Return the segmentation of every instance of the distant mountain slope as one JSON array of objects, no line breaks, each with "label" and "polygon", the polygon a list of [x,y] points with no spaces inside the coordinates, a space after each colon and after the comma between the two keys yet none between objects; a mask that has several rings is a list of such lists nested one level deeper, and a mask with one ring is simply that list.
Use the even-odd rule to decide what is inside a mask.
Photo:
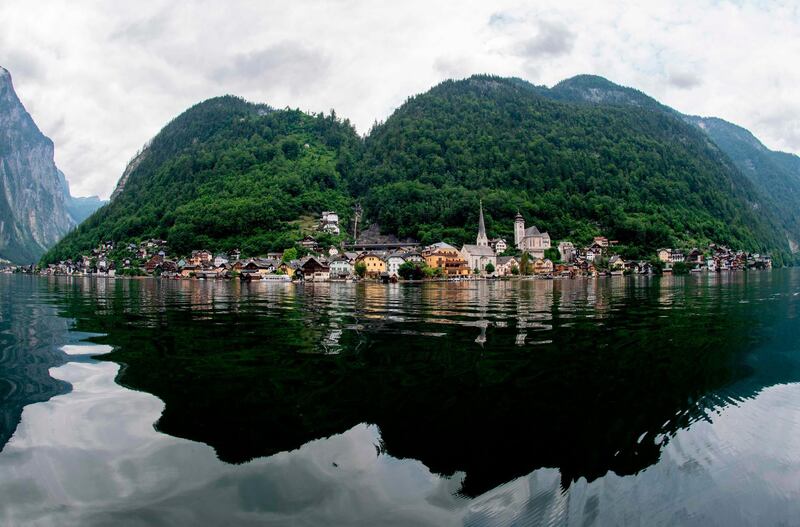
[{"label": "distant mountain slope", "polygon": [[[445,82],[405,103],[367,137],[365,159],[354,189],[367,195],[367,203],[385,229],[429,242],[448,235],[465,240],[474,236],[477,199],[483,196],[489,230],[510,237],[513,218],[517,210],[556,239],[588,240],[594,234],[605,234],[629,245],[629,254],[644,256],[660,245],[699,245],[713,241],[753,250],[787,251],[788,245],[774,230],[770,211],[765,211],[754,187],[698,129],[662,111],[656,102],[641,94],[616,89],[588,96],[589,104],[568,99],[563,85],[553,93],[520,80],[476,75],[466,80]],[[614,105],[603,102],[613,95]]]},{"label": "distant mountain slope", "polygon": [[701,246],[712,241],[748,250],[771,252],[779,265],[790,250],[775,210],[753,184],[702,131],[643,94],[590,77],[548,90],[518,79],[476,76],[462,81],[447,81],[407,101],[362,141],[346,120],[288,110],[278,111],[230,96],[211,99],[192,107],[167,125],[128,165],[109,204],[91,216],[44,257],[44,263],[84,253],[103,240],[127,241],[153,237],[166,238],[177,253],[203,247],[213,250],[240,248],[251,254],[290,247],[321,210],[337,210],[346,224],[354,201],[364,204],[364,225],[378,222],[385,233],[415,238],[425,243],[443,240],[458,244],[475,238],[478,199],[483,199],[489,235],[512,239],[513,218],[518,211],[554,238],[584,243],[599,233],[621,241],[625,256],[650,257],[658,246]]},{"label": "distant mountain slope", "polygon": [[311,116],[295,110],[274,110],[229,95],[208,100],[189,109],[171,122],[131,161],[109,204],[99,210],[68,235],[45,256],[45,262],[81,254],[105,239],[123,241],[155,237],[168,240],[172,249],[182,253],[201,246],[216,250],[240,249],[253,253],[292,246],[300,234],[299,219],[331,208],[345,218],[351,206],[344,179],[353,166],[361,143],[352,126],[331,116]]},{"label": "distant mountain slope", "polygon": [[749,180],[763,197],[767,206],[774,211],[794,252],[798,251],[798,242],[800,238],[800,157],[790,154],[768,150],[749,130],[717,118],[684,115],[637,90],[617,85],[601,77],[588,75],[580,75],[561,82],[551,89],[552,96],[560,100],[580,101],[606,105],[626,105],[660,110],[683,119],[703,130]]},{"label": "distant mountain slope", "polygon": [[769,200],[771,206],[775,208],[779,216],[792,234],[790,238],[793,246],[793,251],[797,251],[800,238],[800,157],[788,153],[771,151],[746,129],[717,118],[708,118],[686,115],[686,119],[699,127],[709,135],[712,139],[734,162],[737,166]]},{"label": "distant mountain slope", "polygon": [[42,134],[16,95],[9,72],[0,67],[0,257],[18,263],[30,263],[36,261],[44,251],[75,226],[75,222],[67,210],[67,200],[62,188],[61,177],[53,159],[53,142]]}]

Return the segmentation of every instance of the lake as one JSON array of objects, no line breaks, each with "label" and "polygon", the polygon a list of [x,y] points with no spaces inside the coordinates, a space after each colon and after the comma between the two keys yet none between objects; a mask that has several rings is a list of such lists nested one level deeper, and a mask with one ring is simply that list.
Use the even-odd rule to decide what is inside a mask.
[{"label": "lake", "polygon": [[800,271],[780,270],[691,276],[409,284],[295,284],[0,276],[0,521],[2,525],[642,525],[797,525],[800,509]]}]

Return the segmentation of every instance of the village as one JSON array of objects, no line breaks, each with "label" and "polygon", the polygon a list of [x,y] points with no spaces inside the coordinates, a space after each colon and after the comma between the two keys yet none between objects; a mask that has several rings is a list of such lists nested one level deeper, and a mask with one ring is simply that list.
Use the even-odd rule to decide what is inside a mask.
[{"label": "village", "polygon": [[[238,279],[244,281],[311,282],[368,280],[390,282],[417,280],[460,280],[530,278],[542,279],[657,274],[735,271],[772,268],[771,256],[735,251],[723,246],[711,245],[702,250],[695,248],[684,251],[672,248],[662,248],[649,260],[624,259],[616,250],[617,242],[598,235],[588,246],[577,247],[569,241],[561,241],[553,248],[548,232],[542,232],[535,226],[526,227],[524,217],[518,213],[514,219],[514,245],[501,238],[488,239],[481,203],[475,243],[458,248],[443,241],[425,246],[412,242],[352,243],[322,247],[310,233],[298,241],[296,247],[263,255],[244,255],[238,250],[216,254],[201,248],[182,258],[171,254],[166,240],[152,239],[120,247],[112,241],[104,242],[80,259],[63,261],[43,268],[5,266],[3,272],[22,272],[55,275],[117,277],[151,276],[178,279]],[[325,210],[320,216],[317,231],[335,235],[341,234],[338,213]]]}]

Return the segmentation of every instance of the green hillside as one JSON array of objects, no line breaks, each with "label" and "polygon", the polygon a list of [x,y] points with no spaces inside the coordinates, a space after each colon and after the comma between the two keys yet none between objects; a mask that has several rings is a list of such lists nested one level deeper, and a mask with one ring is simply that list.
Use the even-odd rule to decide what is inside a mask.
[{"label": "green hillside", "polygon": [[44,256],[45,263],[84,253],[102,240],[128,241],[153,237],[166,238],[179,254],[201,247],[217,250],[241,249],[252,254],[290,247],[301,234],[297,219],[336,209],[347,226],[352,204],[362,202],[367,221],[377,221],[384,231],[428,243],[443,239],[456,244],[475,238],[478,199],[483,199],[489,235],[511,237],[513,218],[518,210],[555,239],[568,239],[581,243],[600,233],[623,242],[626,256],[648,256],[660,245],[700,246],[712,241],[748,250],[772,252],[780,264],[789,247],[753,184],[695,127],[649,104],[588,104],[518,79],[477,76],[461,81],[447,81],[409,100],[361,140],[349,123],[333,116],[309,115],[293,110],[276,110],[229,96],[210,100],[192,107],[162,129],[132,167],[119,195]]},{"label": "green hillside", "polygon": [[796,251],[800,241],[800,156],[769,150],[748,130],[718,118],[684,115],[635,89],[617,85],[601,77],[588,75],[581,75],[559,82],[547,95],[560,100],[604,105],[633,106],[659,111],[678,117],[702,130],[724,154],[730,158],[736,168],[750,181],[763,202],[772,213],[774,226]]},{"label": "green hillside", "polygon": [[663,245],[700,245],[713,241],[753,250],[785,250],[785,242],[776,233],[750,182],[694,127],[662,111],[642,105],[592,104],[560,101],[545,90],[520,80],[478,76],[462,81],[448,81],[406,102],[383,124],[373,129],[366,141],[366,153],[353,188],[367,196],[366,204],[384,228],[430,242],[447,235],[463,240],[474,237],[477,199],[483,197],[490,232],[510,236],[516,210],[557,239],[569,238],[581,242],[601,233],[628,244],[628,253],[640,257]]},{"label": "green hillside", "polygon": [[223,250],[239,248],[251,254],[291,246],[300,234],[293,222],[303,214],[315,214],[326,208],[348,212],[351,202],[344,183],[358,160],[360,140],[351,126],[333,116],[311,116],[296,110],[275,110],[227,96],[206,101],[191,108],[166,126],[144,151],[140,161],[115,199],[89,218],[45,255],[44,261],[54,261],[84,253],[103,240],[125,241],[152,238],[167,239],[173,250],[182,253],[201,247]]}]

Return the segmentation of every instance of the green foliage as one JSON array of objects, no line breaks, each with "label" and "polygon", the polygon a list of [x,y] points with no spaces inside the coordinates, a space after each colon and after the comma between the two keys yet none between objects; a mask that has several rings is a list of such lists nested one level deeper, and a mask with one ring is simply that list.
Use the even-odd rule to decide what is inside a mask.
[{"label": "green foliage", "polygon": [[363,278],[366,274],[367,270],[367,266],[366,265],[363,261],[358,261],[354,266],[354,271],[358,277]]},{"label": "green foliage", "polygon": [[672,264],[672,268],[673,274],[677,275],[688,274],[689,272],[689,266],[684,262],[676,262]]},{"label": "green foliage", "polygon": [[560,260],[560,254],[557,248],[552,247],[544,250],[544,258],[549,259],[553,262],[561,261]]},{"label": "green foliage", "polygon": [[527,252],[523,252],[522,256],[521,256],[519,268],[518,272],[525,276],[530,275],[531,271],[531,266],[529,254]]},{"label": "green foliage", "polygon": [[[692,247],[714,242],[747,250],[771,253],[777,266],[784,261],[786,241],[752,186],[698,129],[650,103],[634,106],[577,103],[562,91],[536,87],[518,79],[478,76],[462,81],[446,81],[423,95],[411,98],[384,123],[373,128],[366,140],[360,139],[350,124],[331,115],[309,115],[296,110],[277,111],[230,96],[211,99],[194,106],[166,126],[131,166],[124,191],[68,235],[42,258],[42,264],[85,254],[102,240],[137,241],[152,237],[167,239],[173,252],[183,255],[200,246],[216,252],[239,248],[250,256],[293,246],[310,228],[301,218],[314,218],[323,210],[336,210],[346,226],[355,201],[364,204],[365,222],[378,222],[383,231],[429,243],[443,241],[457,245],[475,239],[479,198],[483,200],[488,235],[513,239],[513,218],[517,211],[551,237],[584,244],[600,233],[623,243],[625,258],[646,258],[660,246]],[[346,237],[314,233],[321,246],[338,245]]]},{"label": "green foliage", "polygon": [[405,262],[398,267],[398,275],[405,280],[420,280],[426,277],[426,267],[423,263]]},{"label": "green foliage", "polygon": [[[316,216],[323,210],[336,210],[343,222],[347,222],[352,200],[345,184],[362,150],[361,142],[351,125],[332,116],[310,115],[294,110],[276,111],[232,97],[221,97],[204,102],[188,110],[165,127],[139,157],[139,163],[131,171],[124,190],[108,205],[99,210],[46,254],[42,261],[51,262],[82,254],[106,239],[124,242],[163,237],[175,253],[184,254],[201,247],[214,251],[229,251],[238,247],[246,254],[255,255],[292,246],[304,234],[296,221],[302,215]],[[319,236],[326,242],[338,241],[334,237]]]},{"label": "green foliage", "polygon": [[486,273],[491,274],[495,272],[495,267],[491,262],[486,264],[485,269]]},{"label": "green foliage", "polygon": [[289,262],[298,259],[298,251],[296,247],[292,247],[284,250],[282,258],[282,262]]}]

